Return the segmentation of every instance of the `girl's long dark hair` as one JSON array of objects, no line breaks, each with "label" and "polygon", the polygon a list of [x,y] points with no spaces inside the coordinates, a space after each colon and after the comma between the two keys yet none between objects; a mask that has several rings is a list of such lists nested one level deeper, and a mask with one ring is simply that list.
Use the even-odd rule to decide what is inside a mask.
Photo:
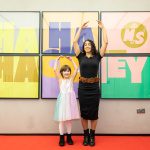
[{"label": "girl's long dark hair", "polygon": [[95,44],[92,40],[88,39],[84,41],[82,48],[82,51],[85,55],[86,53],[84,49],[85,42],[88,41],[91,43],[91,49],[92,55],[95,55],[97,52]]}]

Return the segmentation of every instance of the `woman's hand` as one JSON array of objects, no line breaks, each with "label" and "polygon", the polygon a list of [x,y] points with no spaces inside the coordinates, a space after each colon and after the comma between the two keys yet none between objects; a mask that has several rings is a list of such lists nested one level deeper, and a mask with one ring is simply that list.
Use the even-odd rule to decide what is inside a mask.
[{"label": "woman's hand", "polygon": [[87,23],[88,25],[89,21],[86,22],[81,25],[81,27],[82,29],[87,28]]},{"label": "woman's hand", "polygon": [[99,28],[103,29],[104,27],[103,23],[99,20],[97,20]]}]

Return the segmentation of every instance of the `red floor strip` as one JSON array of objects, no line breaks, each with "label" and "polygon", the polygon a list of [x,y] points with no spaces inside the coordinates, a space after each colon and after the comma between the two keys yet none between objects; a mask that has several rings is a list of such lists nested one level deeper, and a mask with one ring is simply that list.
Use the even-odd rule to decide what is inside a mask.
[{"label": "red floor strip", "polygon": [[74,143],[75,144],[71,146],[66,144],[64,147],[59,147],[58,144],[59,137],[57,136],[0,136],[0,150],[92,150],[90,149],[95,150],[150,150],[150,137],[148,136],[96,136],[96,146],[94,147],[86,146],[82,146],[82,141],[83,137],[79,136],[73,136]]}]

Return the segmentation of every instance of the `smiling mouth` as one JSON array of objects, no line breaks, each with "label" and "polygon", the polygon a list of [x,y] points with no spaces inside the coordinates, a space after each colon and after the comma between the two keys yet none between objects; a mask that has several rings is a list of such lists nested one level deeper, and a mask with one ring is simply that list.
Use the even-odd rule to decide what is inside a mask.
[{"label": "smiling mouth", "polygon": [[89,48],[84,48],[87,50],[92,50]]}]

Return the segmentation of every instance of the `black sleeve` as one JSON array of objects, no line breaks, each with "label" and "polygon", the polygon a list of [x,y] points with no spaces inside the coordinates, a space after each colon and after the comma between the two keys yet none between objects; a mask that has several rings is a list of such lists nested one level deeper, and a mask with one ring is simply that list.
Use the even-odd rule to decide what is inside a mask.
[{"label": "black sleeve", "polygon": [[99,61],[103,58],[100,54],[100,52],[98,52],[97,55],[97,57]]},{"label": "black sleeve", "polygon": [[81,51],[78,56],[76,56],[79,61],[83,58],[84,55]]}]

